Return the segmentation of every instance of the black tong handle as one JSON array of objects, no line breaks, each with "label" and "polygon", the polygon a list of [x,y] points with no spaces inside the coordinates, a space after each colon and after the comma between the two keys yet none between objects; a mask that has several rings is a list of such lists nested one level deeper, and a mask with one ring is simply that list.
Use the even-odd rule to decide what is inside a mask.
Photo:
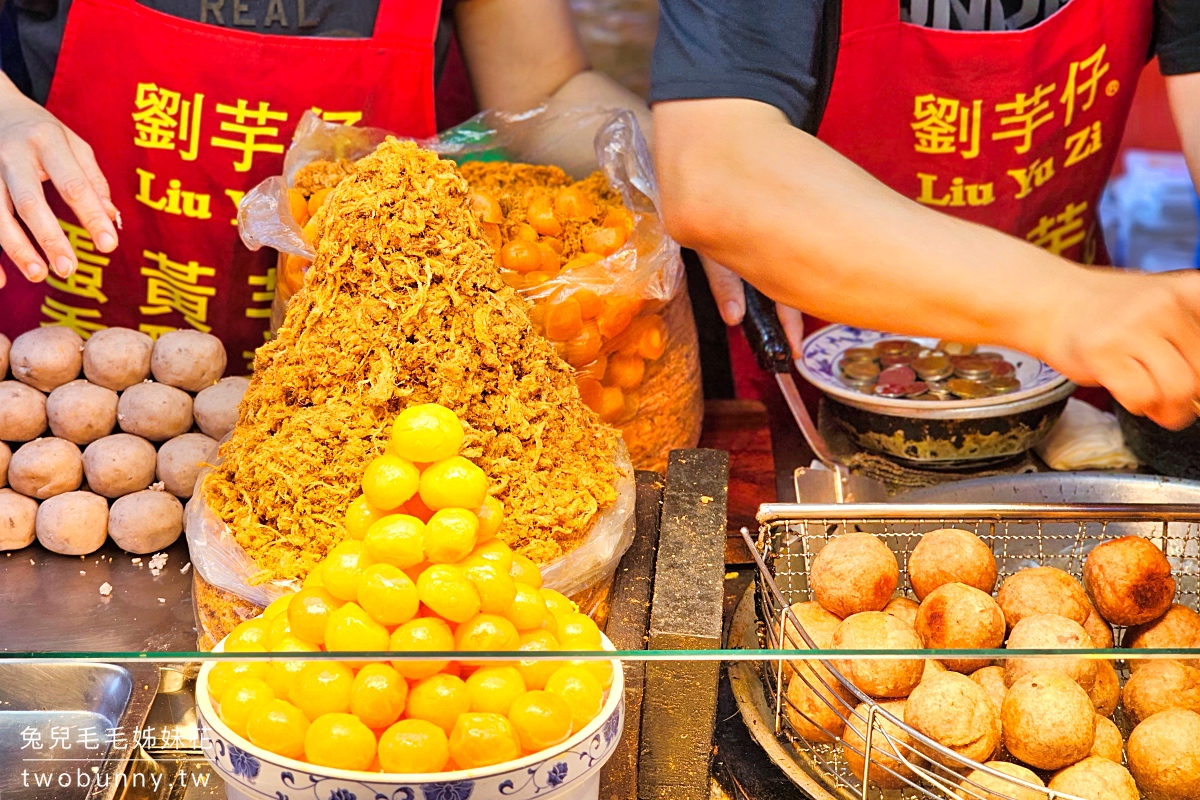
[{"label": "black tong handle", "polygon": [[784,330],[777,314],[774,302],[768,298],[748,283],[744,282],[746,310],[742,323],[743,329],[761,369],[776,374],[789,372],[791,368],[791,353]]}]

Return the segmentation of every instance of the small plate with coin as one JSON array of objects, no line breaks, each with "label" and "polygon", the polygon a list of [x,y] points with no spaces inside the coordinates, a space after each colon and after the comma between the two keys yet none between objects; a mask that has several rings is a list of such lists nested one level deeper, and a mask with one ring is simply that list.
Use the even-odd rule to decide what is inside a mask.
[{"label": "small plate with coin", "polygon": [[1013,404],[1038,397],[1066,384],[1068,379],[1039,360],[1021,352],[998,346],[982,346],[918,337],[906,337],[841,325],[829,325],[804,339],[801,358],[796,360],[797,369],[806,379],[827,394],[851,406],[888,413],[918,412],[919,416]]}]

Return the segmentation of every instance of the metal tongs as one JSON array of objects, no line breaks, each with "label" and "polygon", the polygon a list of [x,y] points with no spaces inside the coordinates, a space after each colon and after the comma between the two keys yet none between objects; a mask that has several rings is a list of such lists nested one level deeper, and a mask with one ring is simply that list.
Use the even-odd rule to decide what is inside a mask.
[{"label": "metal tongs", "polygon": [[827,469],[801,467],[796,469],[793,476],[797,502],[813,503],[884,502],[888,495],[883,483],[864,476],[851,474],[845,464],[833,454],[802,400],[792,373],[792,358],[788,343],[773,302],[749,284],[744,282],[746,307],[743,328],[761,369],[774,375],[783,397],[805,440],[816,457]]}]

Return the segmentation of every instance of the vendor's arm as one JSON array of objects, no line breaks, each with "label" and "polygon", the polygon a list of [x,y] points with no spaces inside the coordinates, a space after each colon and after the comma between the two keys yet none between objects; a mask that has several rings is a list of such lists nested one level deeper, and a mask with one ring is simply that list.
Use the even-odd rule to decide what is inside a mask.
[{"label": "vendor's arm", "polygon": [[[114,222],[118,213],[111,201],[108,185],[88,145],[47,111],[23,95],[6,76],[0,73],[0,246],[29,280],[40,281],[46,278],[49,268],[63,278],[73,273],[77,265],[77,259],[46,200],[42,182],[50,180],[87,230],[99,251],[110,252],[118,245]],[[14,276],[6,276],[0,269],[0,286]],[[24,222],[33,241],[21,227]]]},{"label": "vendor's arm", "polygon": [[[524,110],[549,99],[551,106],[619,108],[634,111],[648,136],[650,116],[644,101],[606,76],[590,69],[575,29],[567,0],[460,0],[454,8],[457,31],[479,105],[483,108]],[[528,145],[546,159],[565,165],[595,163],[592,143],[593,129],[578,131],[566,126],[540,131],[539,141]]]},{"label": "vendor's arm", "polygon": [[1104,385],[1130,410],[1176,428],[1194,419],[1193,401],[1200,387],[1200,274],[1149,276],[1078,266],[1020,240],[934,211],[893,192],[811,135],[819,119],[824,78],[832,72],[828,42],[837,30],[824,16],[824,0],[662,0],[652,86],[657,164],[667,224],[678,240],[728,267],[781,302],[831,320],[902,333],[1005,344],[1038,355],[1080,383]]},{"label": "vendor's arm", "polygon": [[677,240],[724,264],[775,299],[826,319],[901,333],[1007,345],[1041,357],[1079,383],[1106,386],[1122,404],[1165,425],[1180,427],[1195,418],[1192,402],[1200,388],[1200,273],[1154,276],[1078,266],[1016,238],[926,208],[895,193],[812,136],[797,129],[774,107],[752,100],[712,99],[664,103],[654,107],[658,168],[667,226]]}]

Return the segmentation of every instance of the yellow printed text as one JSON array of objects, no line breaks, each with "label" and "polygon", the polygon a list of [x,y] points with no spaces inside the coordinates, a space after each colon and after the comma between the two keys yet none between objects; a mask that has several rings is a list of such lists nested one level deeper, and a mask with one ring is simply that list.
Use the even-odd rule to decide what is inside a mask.
[{"label": "yellow printed text", "polygon": [[935,185],[939,179],[936,175],[918,172],[917,176],[920,183],[920,191],[916,199],[922,204],[938,207],[988,206],[995,201],[994,182],[966,184],[963,178],[957,177],[952,180],[948,189],[938,195]]}]

